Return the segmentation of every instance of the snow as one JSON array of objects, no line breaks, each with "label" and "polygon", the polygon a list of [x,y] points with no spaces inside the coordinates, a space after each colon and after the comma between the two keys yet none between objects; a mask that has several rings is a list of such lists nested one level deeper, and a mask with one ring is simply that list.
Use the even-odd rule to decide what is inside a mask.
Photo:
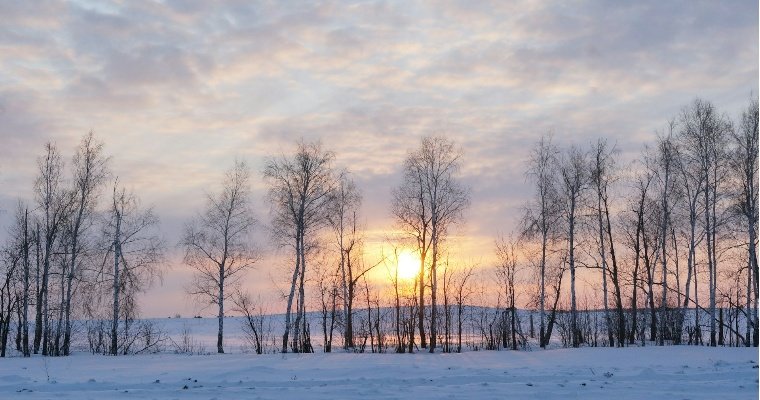
[{"label": "snow", "polygon": [[345,353],[323,354],[256,354],[190,355],[168,353],[115,357],[78,353],[70,357],[46,358],[37,356],[27,359],[16,357],[0,360],[0,399],[20,399],[225,399],[229,398],[296,399],[312,398],[317,399],[355,398],[378,399],[407,398],[416,400],[450,398],[486,399],[505,398],[563,399],[570,398],[595,399],[737,399],[758,398],[758,350],[754,348],[718,348],[683,346],[559,349],[540,351],[482,351],[457,354],[359,354]]},{"label": "snow", "polygon": [[[214,354],[216,347],[216,318],[167,318],[150,320],[176,342],[181,342],[184,331],[196,346],[195,355],[174,354],[175,348],[168,340],[159,353],[116,357],[88,354],[86,343],[77,343],[77,353],[69,357],[34,357],[27,359],[16,356],[0,360],[0,399],[257,399],[412,399],[416,400],[449,398],[486,399],[517,398],[552,399],[742,399],[758,397],[758,348],[745,348],[686,346],[562,349],[515,351],[468,351],[461,354],[391,354],[321,353],[321,335],[316,331],[313,339],[317,354],[253,354],[247,346],[239,317],[225,318],[225,355]],[[268,315],[269,341],[280,339],[282,318]]]}]

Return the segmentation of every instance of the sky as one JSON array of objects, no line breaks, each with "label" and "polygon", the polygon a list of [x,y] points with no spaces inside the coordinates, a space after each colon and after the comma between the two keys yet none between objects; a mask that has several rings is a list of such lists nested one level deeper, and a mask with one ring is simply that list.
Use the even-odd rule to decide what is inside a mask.
[{"label": "sky", "polygon": [[183,294],[190,275],[176,246],[183,224],[203,206],[204,191],[215,190],[223,173],[237,158],[248,161],[254,171],[252,187],[264,257],[247,279],[247,286],[264,297],[276,298],[284,267],[281,254],[269,244],[265,233],[269,210],[260,172],[266,157],[291,152],[297,139],[318,140],[336,153],[336,166],[350,169],[364,195],[362,218],[369,237],[377,238],[394,227],[389,209],[392,187],[400,183],[403,158],[425,135],[438,134],[454,140],[464,153],[460,179],[472,189],[472,205],[451,240],[461,260],[487,265],[496,234],[512,232],[521,209],[531,192],[524,173],[528,151],[540,136],[551,131],[558,145],[586,145],[602,136],[615,143],[623,163],[636,157],[674,115],[697,96],[707,99],[734,118],[758,87],[758,1],[703,2],[699,1],[574,2],[400,1],[299,2],[295,1],[51,1],[23,2],[0,0],[0,224],[5,232],[18,199],[31,199],[36,162],[45,142],[54,141],[68,160],[81,136],[91,130],[104,142],[113,173],[161,217],[161,232],[169,246],[164,281],[143,297],[142,312],[148,316],[206,313]]}]

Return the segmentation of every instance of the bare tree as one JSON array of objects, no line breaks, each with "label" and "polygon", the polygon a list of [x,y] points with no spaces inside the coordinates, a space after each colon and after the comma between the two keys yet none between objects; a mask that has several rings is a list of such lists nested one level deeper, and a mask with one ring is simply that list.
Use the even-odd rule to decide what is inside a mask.
[{"label": "bare tree", "polygon": [[246,270],[251,269],[260,256],[252,243],[251,235],[256,222],[250,204],[250,171],[244,162],[236,161],[234,167],[226,173],[220,194],[207,194],[205,210],[185,226],[183,237],[180,244],[185,249],[184,262],[195,270],[193,281],[187,290],[190,295],[195,296],[208,304],[218,306],[217,353],[224,353],[223,344],[225,300],[231,297],[232,293],[228,288],[236,287]]},{"label": "bare tree", "polygon": [[498,262],[496,268],[497,281],[503,286],[508,309],[510,314],[510,324],[509,331],[511,334],[511,350],[517,350],[516,330],[516,309],[515,305],[516,295],[515,291],[516,275],[518,271],[518,263],[516,251],[517,243],[512,239],[501,237],[495,241],[495,249]]},{"label": "bare tree", "polygon": [[[596,210],[598,226],[599,253],[602,263],[602,277],[605,314],[605,321],[607,325],[609,345],[614,346],[612,321],[609,315],[607,293],[607,274],[609,273],[613,287],[616,313],[618,346],[622,347],[625,342],[625,323],[622,304],[620,277],[612,232],[612,226],[610,221],[609,198],[609,186],[614,177],[615,162],[613,157],[615,149],[609,149],[606,140],[600,139],[593,148],[593,158],[591,168],[590,178],[596,191],[597,199]],[[610,267],[607,261],[608,248],[612,266]]]},{"label": "bare tree", "polygon": [[336,323],[339,317],[338,312],[339,289],[341,285],[340,268],[334,268],[329,257],[325,257],[329,259],[315,263],[316,286],[319,295],[321,319],[321,323],[323,338],[323,352],[331,352],[334,332]]},{"label": "bare tree", "polygon": [[551,137],[543,136],[532,150],[527,175],[535,184],[534,199],[527,209],[523,224],[525,230],[524,234],[528,237],[538,236],[541,244],[541,256],[538,264],[539,274],[539,316],[540,320],[539,335],[539,341],[541,348],[545,348],[548,341],[545,337],[545,316],[547,259],[549,255],[549,245],[553,241],[556,230],[556,223],[559,217],[558,196],[555,179],[556,175],[557,150],[551,142]]},{"label": "bare tree", "polygon": [[650,341],[655,341],[658,337],[658,313],[655,303],[656,275],[658,262],[660,258],[661,230],[663,221],[661,203],[654,192],[659,168],[659,155],[656,150],[654,153],[648,151],[644,155],[644,162],[647,170],[645,174],[648,184],[647,196],[642,194],[641,200],[642,202],[639,210],[641,221],[640,239],[641,259],[644,263],[645,285],[643,290],[646,294],[647,306],[649,314]]},{"label": "bare tree", "polygon": [[415,240],[420,254],[419,295],[419,327],[421,346],[426,347],[424,327],[424,308],[425,268],[429,253],[431,297],[430,352],[434,352],[436,345],[436,320],[437,266],[440,255],[440,247],[452,225],[460,221],[469,203],[469,189],[461,185],[455,177],[459,170],[461,161],[461,152],[456,149],[453,142],[441,136],[430,136],[422,138],[419,149],[408,154],[404,164],[404,178],[400,186],[393,191],[392,213],[401,229]]},{"label": "bare tree", "polygon": [[398,241],[388,240],[393,252],[392,257],[383,257],[383,264],[385,264],[387,275],[393,290],[394,323],[396,344],[395,353],[401,353],[412,352],[414,345],[416,290],[416,280],[407,280],[402,278],[399,273],[399,263],[401,251],[401,246]]},{"label": "bare tree", "polygon": [[[2,267],[3,275],[8,281],[7,287],[3,287],[0,296],[7,296],[0,299],[3,304],[0,307],[0,326],[10,322],[8,303],[16,297],[19,303],[14,305],[17,312],[18,325],[16,337],[17,347],[24,357],[29,357],[31,353],[29,342],[29,305],[31,298],[30,271],[31,267],[30,258],[30,249],[34,244],[34,237],[29,227],[29,210],[23,202],[19,201],[15,214],[15,218],[8,231],[8,241],[0,252],[0,267]],[[12,289],[8,293],[7,289]]]},{"label": "bare tree", "polygon": [[70,352],[71,330],[71,310],[74,284],[74,280],[80,273],[81,255],[85,249],[85,235],[92,225],[100,187],[104,184],[108,173],[107,166],[107,159],[103,154],[103,144],[95,139],[94,134],[91,132],[83,137],[72,160],[73,172],[73,202],[72,213],[66,224],[69,263],[65,277],[66,283],[63,309],[65,321],[62,353],[68,356]]},{"label": "bare tree", "polygon": [[[683,199],[673,211],[686,215],[686,218],[679,218],[683,224],[688,224],[684,233],[687,246],[687,275],[684,287],[684,295],[679,320],[679,337],[684,323],[684,318],[690,302],[694,305],[695,310],[694,314],[695,318],[694,325],[695,330],[699,329],[698,295],[696,291],[697,283],[697,248],[704,236],[699,223],[699,218],[702,213],[700,202],[704,188],[704,176],[701,172],[699,162],[690,152],[685,151],[682,139],[683,132],[679,130],[679,137],[672,147],[675,159],[675,189],[680,192]],[[695,289],[692,297],[691,289],[692,283]]]},{"label": "bare tree", "polygon": [[[30,296],[30,246],[33,239],[30,235],[29,228],[29,211],[25,206],[23,214],[23,230],[22,238],[23,266],[23,294],[22,331],[22,352],[24,357],[30,357],[31,354],[29,344],[29,319],[28,315]],[[21,216],[21,205],[20,203],[17,221]]]},{"label": "bare tree", "polygon": [[[621,274],[619,266],[617,254],[615,248],[615,241],[613,238],[613,234],[609,201],[608,186],[602,184],[602,205],[604,212],[606,223],[606,228],[609,245],[610,256],[612,263],[611,277],[614,289],[616,312],[617,310],[618,338],[618,346],[623,347],[625,343],[625,329],[626,323],[623,308]],[[610,180],[614,180],[615,167],[614,156],[614,148],[606,158],[608,171],[610,175]],[[608,180],[607,184],[611,184]]]},{"label": "bare tree", "polygon": [[256,354],[263,354],[265,343],[269,335],[271,326],[267,324],[265,326],[266,312],[261,304],[261,301],[255,302],[247,292],[242,292],[237,287],[232,299],[237,311],[243,315],[242,327],[249,344],[252,345]]},{"label": "bare tree", "polygon": [[631,272],[631,315],[630,319],[631,323],[628,339],[628,344],[634,344],[636,336],[638,332],[638,290],[640,282],[641,260],[649,260],[644,255],[644,243],[647,243],[644,231],[645,225],[646,213],[645,213],[649,191],[653,177],[651,173],[648,169],[644,169],[636,178],[636,185],[633,194],[636,196],[630,199],[630,212],[632,212],[632,218],[622,221],[625,227],[624,231],[627,239],[626,243],[633,253],[633,269]]},{"label": "bare tree", "polygon": [[463,327],[466,303],[472,292],[469,283],[473,275],[474,266],[468,266],[458,272],[452,284],[455,288],[455,295],[454,299],[457,306],[457,353],[461,353],[462,349],[462,345]]},{"label": "bare tree", "polygon": [[6,357],[8,348],[8,340],[11,326],[11,322],[18,307],[19,300],[16,285],[19,268],[22,263],[23,254],[19,246],[14,241],[10,241],[0,254],[0,357]]},{"label": "bare tree", "polygon": [[[747,277],[746,300],[746,315],[747,319],[745,345],[749,347],[751,342],[756,348],[759,342],[758,307],[758,264],[757,251],[758,197],[758,102],[756,98],[752,98],[749,105],[742,113],[738,128],[732,131],[732,139],[735,153],[732,159],[732,168],[739,181],[739,191],[736,203],[736,212],[742,217],[747,239]],[[751,304],[754,297],[754,310]],[[750,333],[753,338],[750,342]]]},{"label": "bare tree", "polygon": [[327,217],[334,234],[339,256],[339,269],[343,301],[344,341],[344,348],[346,349],[354,347],[353,332],[353,305],[356,295],[355,286],[362,272],[356,271],[357,259],[357,254],[361,253],[361,237],[357,225],[357,215],[361,202],[361,194],[347,172],[343,171],[339,175],[329,203],[330,209]]},{"label": "bare tree", "polygon": [[718,260],[718,252],[717,233],[723,223],[719,215],[719,205],[725,196],[725,176],[727,168],[726,145],[730,125],[723,116],[719,115],[713,104],[697,98],[691,105],[683,110],[679,119],[682,129],[682,136],[685,151],[689,151],[694,159],[698,160],[704,186],[703,196],[706,251],[709,278],[710,346],[717,346],[716,329],[716,300]]},{"label": "bare tree", "polygon": [[579,211],[583,204],[585,192],[589,184],[587,155],[578,148],[573,145],[562,158],[559,168],[561,183],[562,212],[566,230],[566,237],[568,248],[568,259],[571,279],[570,283],[571,295],[571,330],[573,347],[579,347],[581,339],[578,330],[576,292],[575,288],[576,274],[576,247],[578,238],[576,230],[580,216]]},{"label": "bare tree", "polygon": [[37,207],[41,214],[41,245],[42,255],[40,277],[35,306],[36,306],[34,345],[34,354],[38,353],[42,343],[42,355],[48,355],[48,327],[49,323],[48,312],[48,294],[50,271],[56,242],[68,213],[71,202],[69,193],[63,186],[63,172],[64,164],[55,145],[48,142],[45,146],[45,155],[38,159],[39,174],[35,182],[35,195],[37,203]]},{"label": "bare tree", "polygon": [[670,229],[670,225],[671,207],[670,200],[674,195],[672,188],[674,181],[672,177],[673,173],[674,153],[672,139],[675,126],[675,121],[669,121],[669,131],[667,136],[658,138],[657,161],[656,175],[660,184],[660,200],[661,224],[659,228],[660,236],[660,256],[662,280],[661,281],[662,289],[660,319],[661,322],[660,327],[661,331],[658,337],[658,345],[664,345],[666,325],[665,323],[667,310],[668,274],[668,265],[667,240]]},{"label": "bare tree", "polygon": [[[288,296],[282,345],[282,351],[287,352],[290,331],[294,330],[292,348],[294,352],[307,352],[312,350],[307,335],[307,325],[305,313],[305,301],[304,286],[306,270],[306,257],[314,247],[318,232],[328,224],[328,207],[335,185],[335,180],[332,165],[334,154],[323,149],[320,143],[308,143],[300,141],[294,155],[290,157],[271,158],[267,160],[263,174],[269,185],[268,197],[271,207],[273,237],[283,246],[293,247],[295,262]],[[295,323],[291,325],[291,316],[297,288],[298,292]]]},{"label": "bare tree", "polygon": [[[163,259],[163,242],[154,231],[160,222],[151,209],[142,210],[136,197],[118,185],[118,178],[113,187],[112,204],[103,236],[110,242],[104,257],[103,270],[104,282],[110,282],[112,299],[111,340],[109,353],[116,356],[119,352],[119,333],[120,318],[124,317],[124,333],[120,336],[129,338],[129,324],[135,318],[136,310],[135,295],[148,289],[155,279],[161,277],[160,263]],[[129,341],[123,340],[121,347],[125,355],[128,350],[125,346]],[[107,267],[108,260],[113,260],[113,269]]]}]

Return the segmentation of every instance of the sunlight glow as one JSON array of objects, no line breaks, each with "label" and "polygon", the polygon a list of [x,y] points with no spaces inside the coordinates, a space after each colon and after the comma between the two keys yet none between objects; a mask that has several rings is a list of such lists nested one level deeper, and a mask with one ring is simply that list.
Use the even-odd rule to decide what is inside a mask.
[{"label": "sunlight glow", "polygon": [[399,279],[412,279],[416,277],[419,271],[420,266],[420,262],[419,258],[416,253],[406,250],[399,253],[397,261],[397,267],[398,275]]}]

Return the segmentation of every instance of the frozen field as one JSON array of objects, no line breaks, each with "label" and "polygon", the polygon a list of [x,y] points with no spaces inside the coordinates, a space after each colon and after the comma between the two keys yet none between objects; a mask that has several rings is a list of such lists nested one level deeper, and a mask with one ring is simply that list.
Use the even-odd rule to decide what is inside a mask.
[{"label": "frozen field", "polygon": [[289,355],[269,354],[260,356],[249,354],[201,355],[162,354],[112,357],[80,353],[70,357],[54,358],[10,358],[0,360],[0,399],[292,399],[378,399],[410,398],[415,400],[449,398],[486,399],[507,398],[560,399],[752,399],[758,396],[758,353],[756,348],[718,348],[671,346],[620,349],[594,348],[529,351],[468,352],[461,354],[331,354]]}]

